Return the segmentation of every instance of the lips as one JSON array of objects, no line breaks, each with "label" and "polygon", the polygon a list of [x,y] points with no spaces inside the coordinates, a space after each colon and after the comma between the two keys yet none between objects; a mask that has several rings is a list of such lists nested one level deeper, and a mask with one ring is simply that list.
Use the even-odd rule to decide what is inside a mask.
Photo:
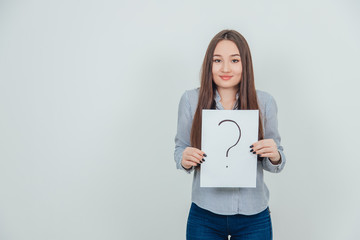
[{"label": "lips", "polygon": [[222,79],[225,80],[229,80],[233,77],[232,76],[224,75],[219,77]]}]

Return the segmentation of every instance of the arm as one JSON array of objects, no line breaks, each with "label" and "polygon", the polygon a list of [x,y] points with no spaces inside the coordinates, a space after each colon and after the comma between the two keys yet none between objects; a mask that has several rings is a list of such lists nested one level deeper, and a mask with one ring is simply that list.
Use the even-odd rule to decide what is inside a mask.
[{"label": "arm", "polygon": [[278,152],[280,156],[280,159],[277,164],[272,163],[270,159],[266,156],[262,161],[263,166],[265,170],[276,173],[281,172],[285,165],[286,160],[285,156],[283,152],[283,148],[281,145],[281,139],[280,135],[278,131],[278,125],[277,114],[278,110],[276,102],[274,98],[270,95],[270,99],[266,105],[266,115],[264,123],[265,125],[265,134],[264,138],[267,139],[272,139],[276,142]]},{"label": "arm", "polygon": [[276,173],[281,172],[284,167],[286,160],[285,156],[283,152],[283,148],[281,145],[281,138],[278,131],[277,110],[277,106],[275,100],[270,94],[266,103],[265,110],[264,119],[264,126],[265,132],[264,139],[253,144],[253,149],[256,154],[262,154],[259,156],[263,157],[262,164],[264,169],[270,172]]},{"label": "arm", "polygon": [[177,169],[181,169],[185,171],[190,174],[194,169],[194,166],[189,169],[185,169],[182,165],[181,163],[182,159],[182,155],[185,149],[185,148],[190,147],[190,135],[192,124],[191,111],[189,102],[187,94],[187,92],[185,92],[182,96],[179,103],[178,112],[177,133],[175,137],[175,146],[174,157],[176,164]]}]

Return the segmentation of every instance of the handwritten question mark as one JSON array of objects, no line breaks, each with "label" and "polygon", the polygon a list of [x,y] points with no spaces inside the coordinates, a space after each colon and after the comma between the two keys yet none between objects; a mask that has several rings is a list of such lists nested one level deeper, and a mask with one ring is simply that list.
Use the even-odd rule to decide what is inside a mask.
[{"label": "handwritten question mark", "polygon": [[235,144],[230,147],[227,151],[226,153],[226,157],[228,157],[228,153],[230,149],[237,145],[241,137],[241,130],[239,126],[236,122],[232,120],[227,119],[225,120],[221,120],[223,121],[219,122],[218,126],[219,126],[224,122],[231,122],[235,123],[238,128],[239,132],[239,137]]}]

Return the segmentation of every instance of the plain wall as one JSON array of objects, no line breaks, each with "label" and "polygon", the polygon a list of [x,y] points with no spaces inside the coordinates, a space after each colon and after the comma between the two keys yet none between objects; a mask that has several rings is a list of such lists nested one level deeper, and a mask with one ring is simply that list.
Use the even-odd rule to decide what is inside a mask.
[{"label": "plain wall", "polygon": [[208,43],[217,32],[227,28],[236,30],[243,34],[250,45],[254,66],[256,87],[273,95],[278,105],[279,130],[287,159],[285,169],[279,174],[265,173],[265,179],[270,191],[270,203],[275,240],[355,239],[359,236],[360,206],[358,138],[359,132],[359,109],[360,3],[355,1],[141,1],[9,1],[2,0],[0,4],[0,240],[157,239],[185,239],[186,222],[190,204],[192,176],[176,169],[173,156],[179,98],[185,90],[198,87],[200,68]]}]

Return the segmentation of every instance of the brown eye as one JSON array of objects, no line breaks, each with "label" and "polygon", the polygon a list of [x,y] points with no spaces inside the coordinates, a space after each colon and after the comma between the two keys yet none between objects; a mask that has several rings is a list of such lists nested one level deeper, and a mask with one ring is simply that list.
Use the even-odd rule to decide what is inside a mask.
[{"label": "brown eye", "polygon": [[221,61],[222,60],[216,59],[215,59],[212,61],[217,63]]},{"label": "brown eye", "polygon": [[240,60],[236,59],[231,60],[235,63],[240,62],[238,61]]}]

